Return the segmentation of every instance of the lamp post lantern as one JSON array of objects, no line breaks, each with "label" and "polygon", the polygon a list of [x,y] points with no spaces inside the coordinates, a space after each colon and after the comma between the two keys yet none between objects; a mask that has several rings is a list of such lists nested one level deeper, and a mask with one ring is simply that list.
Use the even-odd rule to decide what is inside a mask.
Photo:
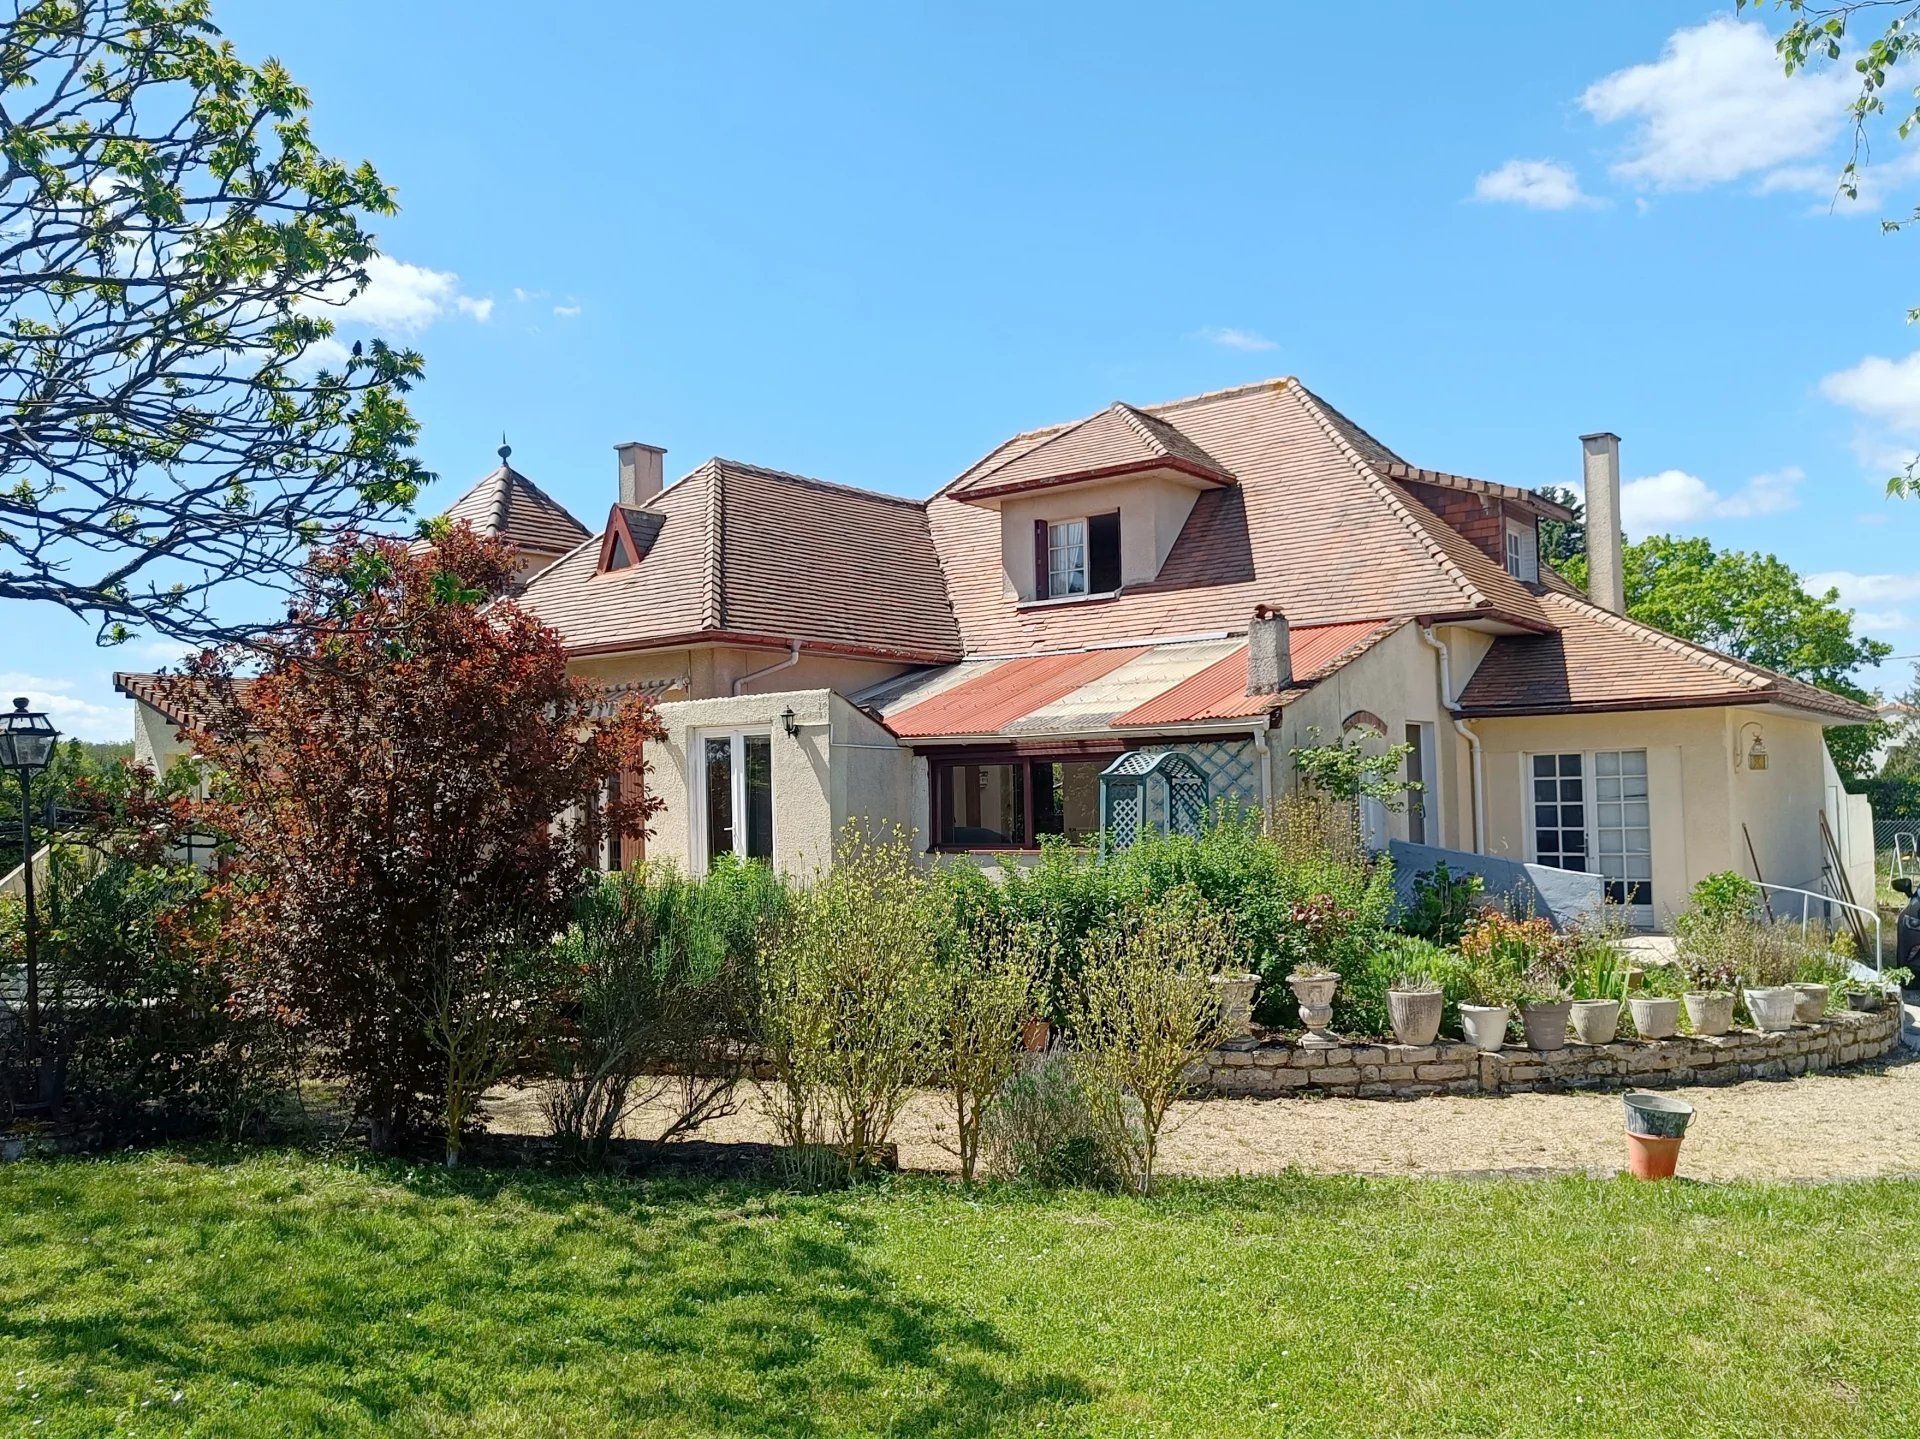
[{"label": "lamp post lantern", "polygon": [[52,1069],[44,1063],[41,1041],[31,788],[33,777],[50,766],[58,733],[44,714],[30,709],[27,698],[16,697],[11,712],[0,718],[0,768],[13,770],[19,782],[23,889],[25,909],[24,944],[25,970],[25,1037],[28,1060],[37,1066],[41,1102],[52,1100]]}]

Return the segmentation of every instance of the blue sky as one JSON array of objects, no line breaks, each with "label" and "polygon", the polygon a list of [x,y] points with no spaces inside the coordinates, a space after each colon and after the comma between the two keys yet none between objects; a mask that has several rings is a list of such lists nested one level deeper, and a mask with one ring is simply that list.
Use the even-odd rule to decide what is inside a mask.
[{"label": "blue sky", "polygon": [[[1009,433],[1124,399],[1145,404],[1265,376],[1295,374],[1416,463],[1529,486],[1573,480],[1583,430],[1622,434],[1629,532],[1699,532],[1837,579],[1873,634],[1920,652],[1920,504],[1881,498],[1888,467],[1920,440],[1920,339],[1903,318],[1920,297],[1913,238],[1883,235],[1875,221],[1920,199],[1920,147],[1881,146],[1863,205],[1831,207],[1850,77],[1784,81],[1760,23],[1703,5],[1221,5],[1186,11],[1134,5],[547,5],[534,25],[519,4],[215,1],[216,17],[248,58],[278,55],[314,93],[318,137],[336,156],[371,159],[399,193],[402,213],[379,227],[386,263],[340,333],[398,335],[425,352],[423,457],[442,477],[421,508],[440,509],[490,466],[503,429],[520,467],[597,528],[615,491],[614,443],[633,438],[667,446],[670,477],[715,453],[898,493],[926,494]],[[0,606],[0,689],[39,697],[70,732],[105,739],[131,731],[108,675],[172,656],[149,640],[97,651],[85,624],[16,603]],[[1901,689],[1907,666],[1892,665],[1876,681]]]}]

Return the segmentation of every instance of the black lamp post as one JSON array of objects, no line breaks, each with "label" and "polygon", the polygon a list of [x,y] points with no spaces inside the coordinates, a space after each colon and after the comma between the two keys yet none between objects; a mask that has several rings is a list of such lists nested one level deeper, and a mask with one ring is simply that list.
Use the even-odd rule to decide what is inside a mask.
[{"label": "black lamp post", "polygon": [[[12,711],[0,719],[0,768],[13,770],[20,786],[20,816],[25,917],[24,939],[25,961],[25,1036],[28,1060],[38,1064],[42,1057],[40,1018],[31,787],[33,776],[50,765],[58,733],[43,713],[29,710],[26,697],[14,698]],[[51,1070],[39,1063],[40,1098],[43,1103],[51,1100]]]}]

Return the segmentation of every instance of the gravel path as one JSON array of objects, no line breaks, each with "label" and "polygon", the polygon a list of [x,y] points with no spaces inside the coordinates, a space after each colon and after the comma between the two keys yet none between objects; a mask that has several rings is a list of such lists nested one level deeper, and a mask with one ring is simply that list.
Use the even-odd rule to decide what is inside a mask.
[{"label": "gravel path", "polygon": [[[1336,1098],[1214,1099],[1177,1105],[1163,1141],[1164,1171],[1192,1175],[1264,1174],[1295,1168],[1317,1172],[1380,1175],[1540,1175],[1576,1172],[1610,1174],[1624,1166],[1621,1099],[1611,1092],[1442,1097],[1403,1101]],[[1920,1056],[1909,1050],[1894,1063],[1838,1074],[1671,1090],[1693,1103],[1698,1111],[1681,1161],[1684,1175],[1703,1180],[1766,1179],[1817,1180],[1882,1176],[1920,1176]],[[905,1168],[942,1171],[956,1167],[941,1143],[945,1110],[933,1095],[915,1096],[896,1131]],[[492,1126],[506,1132],[538,1132],[544,1129],[537,1106],[526,1091],[503,1091],[492,1097]],[[704,1128],[698,1137],[711,1141],[769,1141],[771,1132],[750,1097],[741,1114]],[[631,1132],[643,1136],[657,1131],[658,1120],[642,1114]]]}]

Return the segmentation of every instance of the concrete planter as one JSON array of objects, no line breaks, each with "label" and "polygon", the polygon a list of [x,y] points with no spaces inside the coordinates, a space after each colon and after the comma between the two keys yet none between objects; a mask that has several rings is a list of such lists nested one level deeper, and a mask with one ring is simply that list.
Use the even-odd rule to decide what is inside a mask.
[{"label": "concrete planter", "polygon": [[1338,974],[1312,975],[1289,975],[1288,982],[1296,997],[1301,1022],[1305,1031],[1301,1043],[1311,1047],[1331,1047],[1339,1043],[1328,1031],[1332,1016],[1332,1002],[1339,980]]},{"label": "concrete planter", "polygon": [[1459,1007],[1463,1037],[1474,1047],[1484,1053],[1496,1053],[1503,1047],[1511,1014],[1507,1006],[1488,1006],[1462,1003]]},{"label": "concrete planter", "polygon": [[1746,1008],[1755,1028],[1765,1033],[1785,1032],[1794,1025],[1797,996],[1794,990],[1785,986],[1743,989],[1743,996]]},{"label": "concrete planter", "polygon": [[1669,1039],[1676,1033],[1681,1002],[1674,998],[1636,997],[1629,1000],[1629,1008],[1635,1031],[1644,1040]]},{"label": "concrete planter", "polygon": [[1711,1037],[1726,1035],[1732,1027],[1734,1004],[1734,995],[1714,992],[1691,992],[1684,995],[1684,1002],[1690,1025],[1695,1034]]},{"label": "concrete planter", "polygon": [[1818,1021],[1825,1012],[1830,995],[1830,986],[1818,983],[1795,983],[1787,986],[1796,993],[1795,1018],[1800,1023],[1813,1023]]},{"label": "concrete planter", "polygon": [[1439,990],[1421,991],[1388,990],[1387,1001],[1390,1021],[1396,1039],[1401,1045],[1424,1046],[1432,1044],[1437,1036],[1444,1011],[1444,995]]},{"label": "concrete planter", "polygon": [[1258,982],[1257,977],[1248,973],[1218,974],[1212,977],[1212,983],[1228,1039],[1242,1039],[1251,1035],[1253,1006]]},{"label": "concrete planter", "polygon": [[1572,1006],[1569,1000],[1541,1003],[1526,1003],[1521,1005],[1521,1018],[1528,1048],[1537,1052],[1553,1052],[1564,1048],[1568,1042],[1567,1029]]},{"label": "concrete planter", "polygon": [[1885,995],[1877,991],[1859,990],[1849,990],[1846,996],[1849,1009],[1854,1012],[1877,1013],[1884,1007]]},{"label": "concrete planter", "polygon": [[1618,1031],[1621,1008],[1619,1001],[1611,999],[1575,1000],[1571,1006],[1570,1019],[1575,1040],[1587,1045],[1604,1045],[1614,1042]]}]

